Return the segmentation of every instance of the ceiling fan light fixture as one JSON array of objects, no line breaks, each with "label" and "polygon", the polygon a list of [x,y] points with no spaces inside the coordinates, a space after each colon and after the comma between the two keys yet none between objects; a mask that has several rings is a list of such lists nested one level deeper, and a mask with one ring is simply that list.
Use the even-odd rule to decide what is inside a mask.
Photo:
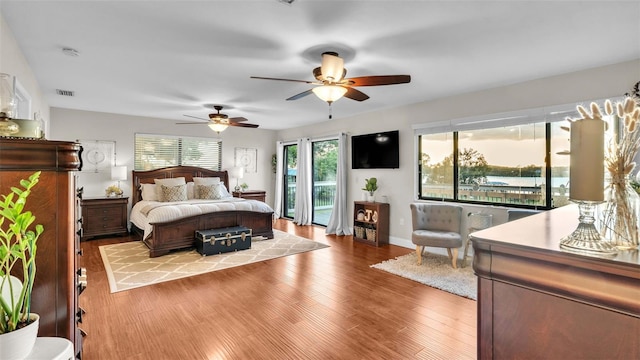
[{"label": "ceiling fan light fixture", "polygon": [[207,125],[211,128],[211,129],[217,133],[219,133],[225,130],[228,126],[228,125],[220,123],[211,123]]},{"label": "ceiling fan light fixture", "polygon": [[330,104],[335,101],[341,98],[347,92],[347,88],[342,86],[334,85],[324,85],[313,88],[312,90],[314,94],[324,101],[328,102]]},{"label": "ceiling fan light fixture", "polygon": [[341,80],[343,76],[344,70],[344,60],[335,53],[327,52],[322,54],[321,72],[324,80],[331,82],[337,82]]}]

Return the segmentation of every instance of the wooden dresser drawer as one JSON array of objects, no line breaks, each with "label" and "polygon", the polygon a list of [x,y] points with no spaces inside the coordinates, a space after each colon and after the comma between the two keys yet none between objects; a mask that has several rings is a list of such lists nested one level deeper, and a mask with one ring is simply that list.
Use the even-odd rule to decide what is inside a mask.
[{"label": "wooden dresser drawer", "polygon": [[90,198],[82,200],[82,240],[86,240],[97,236],[112,235],[128,235],[127,216],[128,197],[112,197],[110,198]]}]

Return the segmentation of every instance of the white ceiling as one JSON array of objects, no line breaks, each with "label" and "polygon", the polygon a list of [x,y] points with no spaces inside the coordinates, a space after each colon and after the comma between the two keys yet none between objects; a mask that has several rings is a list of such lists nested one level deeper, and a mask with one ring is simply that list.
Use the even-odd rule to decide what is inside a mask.
[{"label": "white ceiling", "polygon": [[[311,88],[308,84],[250,79],[255,76],[313,80],[312,69],[320,65],[320,53],[330,50],[337,51],[345,60],[348,76],[407,74],[413,76],[410,84],[357,88],[370,96],[369,100],[358,102],[344,98],[334,102],[333,119],[489,88],[640,58],[640,1],[356,1],[296,0],[291,6],[272,0],[194,1],[23,1],[1,0],[0,9],[33,71],[49,104],[55,107],[124,114],[190,122],[183,114],[206,118],[213,104],[224,105],[230,117],[242,116],[266,129],[280,129],[327,121],[328,105],[313,95],[294,101],[284,99]],[[64,47],[76,49],[81,56],[71,58],[61,52]],[[75,91],[76,97],[65,97],[54,94],[56,89]]]}]

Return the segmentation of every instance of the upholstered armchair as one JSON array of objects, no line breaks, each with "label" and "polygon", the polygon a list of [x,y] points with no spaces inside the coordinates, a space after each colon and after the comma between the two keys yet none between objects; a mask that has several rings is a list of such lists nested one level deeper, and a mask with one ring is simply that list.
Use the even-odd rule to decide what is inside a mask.
[{"label": "upholstered armchair", "polygon": [[507,211],[508,220],[506,221],[512,221],[520,219],[529,216],[539,213],[540,211],[536,210],[518,209],[511,209]]},{"label": "upholstered armchair", "polygon": [[457,205],[449,204],[414,203],[410,205],[412,216],[412,224],[413,230],[411,240],[416,246],[416,253],[418,257],[418,265],[422,265],[422,254],[425,247],[436,247],[447,248],[448,255],[451,260],[453,268],[457,268],[457,264],[458,248],[462,247],[461,224],[462,207]]}]

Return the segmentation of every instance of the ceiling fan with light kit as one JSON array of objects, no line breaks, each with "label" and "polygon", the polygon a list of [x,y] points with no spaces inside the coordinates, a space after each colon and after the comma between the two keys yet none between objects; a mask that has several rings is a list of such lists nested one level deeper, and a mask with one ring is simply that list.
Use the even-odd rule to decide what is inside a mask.
[{"label": "ceiling fan with light kit", "polygon": [[215,105],[213,106],[217,113],[209,114],[209,119],[200,118],[195,116],[187,115],[183,116],[203,120],[208,122],[180,122],[175,124],[180,125],[190,125],[194,124],[203,125],[207,125],[214,131],[218,133],[223,131],[230,126],[252,128],[258,128],[260,125],[254,124],[246,123],[247,119],[243,117],[237,117],[229,118],[228,115],[219,112],[224,108],[220,105]]},{"label": "ceiling fan with light kit", "polygon": [[344,60],[335,52],[324,52],[322,55],[322,61],[321,66],[314,69],[313,72],[316,81],[301,80],[265,77],[251,76],[252,79],[274,80],[279,81],[301,82],[318,86],[287,98],[286,100],[296,100],[313,93],[321,99],[330,105],[335,101],[343,97],[358,101],[368,100],[369,96],[354,88],[362,86],[372,86],[391,85],[407,83],[411,81],[410,75],[388,75],[362,76],[350,78],[345,78],[347,71],[344,67]]}]

